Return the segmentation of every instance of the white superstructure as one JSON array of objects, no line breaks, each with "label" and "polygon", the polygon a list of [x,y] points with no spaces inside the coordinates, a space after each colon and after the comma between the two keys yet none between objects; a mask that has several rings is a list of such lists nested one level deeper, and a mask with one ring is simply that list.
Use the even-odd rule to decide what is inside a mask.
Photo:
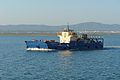
[{"label": "white superstructure", "polygon": [[70,43],[70,41],[76,41],[77,39],[77,35],[74,31],[73,33],[73,30],[70,30],[69,27],[68,25],[68,27],[63,29],[65,30],[61,32],[58,32],[57,35],[58,35],[60,39],[60,43]]}]

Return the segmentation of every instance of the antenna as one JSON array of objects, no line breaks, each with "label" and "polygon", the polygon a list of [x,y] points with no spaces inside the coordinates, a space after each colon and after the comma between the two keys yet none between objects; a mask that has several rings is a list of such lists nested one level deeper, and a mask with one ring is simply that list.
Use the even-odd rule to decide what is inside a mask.
[{"label": "antenna", "polygon": [[67,23],[67,29],[69,32],[69,23]]},{"label": "antenna", "polygon": [[69,23],[67,23],[67,27],[69,31]]}]

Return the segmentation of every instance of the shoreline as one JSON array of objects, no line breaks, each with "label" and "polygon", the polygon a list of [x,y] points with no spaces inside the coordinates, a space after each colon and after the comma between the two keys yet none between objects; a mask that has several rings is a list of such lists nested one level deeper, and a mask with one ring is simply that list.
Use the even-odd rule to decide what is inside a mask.
[{"label": "shoreline", "polygon": [[50,33],[0,33],[0,36],[56,36],[56,34]]},{"label": "shoreline", "polygon": [[[17,33],[11,32],[5,33],[7,32],[3,33],[0,33],[0,36],[57,36],[57,34],[55,33]],[[97,36],[110,35],[120,35],[120,33],[97,33],[95,34],[91,33],[87,33],[85,34],[96,35],[96,36],[99,35]]]}]

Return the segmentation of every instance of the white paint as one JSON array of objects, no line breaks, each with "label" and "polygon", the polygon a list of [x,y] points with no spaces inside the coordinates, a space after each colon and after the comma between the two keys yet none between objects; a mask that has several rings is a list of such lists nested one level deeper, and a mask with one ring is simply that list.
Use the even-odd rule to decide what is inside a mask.
[{"label": "white paint", "polygon": [[60,38],[60,43],[70,43],[70,41],[76,41],[77,39],[77,34],[72,34],[76,32],[72,32],[71,30],[65,30],[67,31],[59,32],[58,35]]},{"label": "white paint", "polygon": [[27,51],[54,51],[55,49],[42,48],[27,48]]}]

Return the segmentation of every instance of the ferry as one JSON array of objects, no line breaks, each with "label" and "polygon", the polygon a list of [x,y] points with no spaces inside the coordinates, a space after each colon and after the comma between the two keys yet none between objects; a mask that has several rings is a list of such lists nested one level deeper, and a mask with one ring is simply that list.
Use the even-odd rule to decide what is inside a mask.
[{"label": "ferry", "polygon": [[64,30],[59,32],[57,32],[57,36],[59,37],[60,41],[50,40],[37,40],[25,41],[26,45],[27,52],[28,51],[48,51],[63,50],[98,50],[103,49],[104,41],[104,39],[103,38],[93,37],[88,37],[88,34],[83,33],[83,35],[82,33],[80,37],[75,31],[74,33],[74,30],[69,29],[69,25],[66,29],[65,27]]}]

